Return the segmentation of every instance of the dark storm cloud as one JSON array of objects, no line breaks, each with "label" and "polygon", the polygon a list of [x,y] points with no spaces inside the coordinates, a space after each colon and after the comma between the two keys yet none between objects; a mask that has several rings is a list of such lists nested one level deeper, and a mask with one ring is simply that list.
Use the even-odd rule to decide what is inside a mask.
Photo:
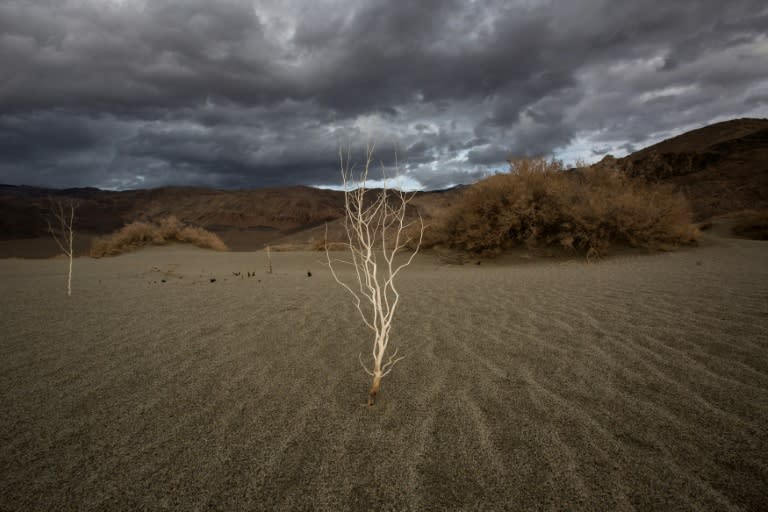
[{"label": "dark storm cloud", "polygon": [[508,148],[493,145],[477,149],[473,149],[466,155],[469,163],[483,165],[488,165],[497,164],[504,161],[512,156],[512,151]]},{"label": "dark storm cloud", "polygon": [[5,0],[0,11],[0,182],[58,186],[140,187],[179,184],[242,187],[289,184],[338,184],[337,145],[352,142],[359,156],[367,136],[377,140],[385,166],[392,166],[394,154],[415,185],[434,188],[468,182],[503,167],[510,155],[551,155],[587,159],[610,152],[620,154],[682,130],[731,117],[768,115],[768,10],[762,1],[656,0],[629,3],[589,0],[567,2],[428,0],[418,2],[323,0],[289,2],[274,0]]}]

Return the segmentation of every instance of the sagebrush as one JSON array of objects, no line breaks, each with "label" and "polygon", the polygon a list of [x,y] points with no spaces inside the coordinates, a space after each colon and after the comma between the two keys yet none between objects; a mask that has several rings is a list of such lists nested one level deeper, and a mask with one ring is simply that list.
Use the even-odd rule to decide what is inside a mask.
[{"label": "sagebrush", "polygon": [[734,222],[731,229],[734,234],[740,237],[756,240],[768,240],[768,210],[746,210],[730,215]]},{"label": "sagebrush", "polygon": [[90,254],[94,257],[113,256],[151,245],[164,245],[171,242],[189,243],[202,248],[208,248],[221,251],[228,250],[226,244],[215,234],[202,228],[186,225],[173,216],[162,218],[158,223],[137,221],[127,225],[110,235],[96,239],[92,244]]},{"label": "sagebrush", "polygon": [[510,172],[491,176],[469,187],[432,229],[427,243],[431,246],[444,246],[484,256],[496,255],[506,249],[519,246],[530,249],[555,247],[566,252],[581,251],[601,256],[613,244],[660,249],[691,243],[697,239],[698,232],[692,223],[692,213],[687,199],[667,185],[649,183],[626,175],[620,169],[601,166],[565,170],[560,161],[541,159],[512,160]]}]

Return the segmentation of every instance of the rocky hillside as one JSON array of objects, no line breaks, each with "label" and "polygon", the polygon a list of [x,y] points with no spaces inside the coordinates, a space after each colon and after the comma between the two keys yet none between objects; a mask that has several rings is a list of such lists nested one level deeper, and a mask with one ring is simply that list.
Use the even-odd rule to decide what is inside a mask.
[{"label": "rocky hillside", "polygon": [[[737,119],[711,125],[691,131],[643,149],[617,161],[631,176],[640,176],[653,181],[661,181],[673,183],[687,194],[692,203],[696,217],[701,220],[717,215],[752,209],[757,210],[768,208],[768,119]],[[603,162],[611,162],[611,157],[606,157]]]}]

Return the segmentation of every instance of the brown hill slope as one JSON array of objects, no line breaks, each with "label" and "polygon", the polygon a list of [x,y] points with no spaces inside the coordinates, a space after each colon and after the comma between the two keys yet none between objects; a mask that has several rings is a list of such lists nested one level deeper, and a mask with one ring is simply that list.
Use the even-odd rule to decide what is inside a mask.
[{"label": "brown hill slope", "polygon": [[172,214],[184,222],[216,230],[245,230],[291,232],[338,218],[343,210],[343,195],[339,192],[301,187],[292,187],[243,191],[224,191],[200,188],[168,187],[158,189],[116,192],[86,189],[50,190],[31,187],[1,186],[0,191],[0,239],[25,238],[47,235],[45,217],[48,211],[48,197],[76,197],[79,201],[77,227],[79,231],[92,234],[105,234],[135,220],[155,220]]},{"label": "brown hill slope", "polygon": [[[343,233],[337,221],[343,215],[344,199],[342,192],[299,186],[250,190],[228,191],[187,187],[166,187],[157,189],[114,192],[89,188],[83,189],[52,190],[33,187],[0,185],[0,241],[48,237],[46,219],[49,209],[49,197],[74,197],[81,203],[77,212],[76,228],[81,242],[87,244],[84,240],[115,231],[124,225],[137,220],[156,221],[171,214],[185,223],[206,228],[217,233],[233,250],[254,250],[271,243],[303,244],[321,239],[324,233],[322,226],[327,222],[331,225],[330,239],[337,239]],[[447,206],[454,191],[419,193],[414,199],[412,213],[420,212],[427,219]],[[56,246],[52,243],[33,251],[40,256],[56,255]],[[17,255],[0,247],[0,255]]]},{"label": "brown hill slope", "polygon": [[139,191],[127,213],[130,218],[157,218],[172,214],[184,221],[211,229],[251,229],[266,228],[289,232],[339,217],[343,206],[343,196],[338,192],[297,186],[293,187],[239,191],[225,191],[208,189],[166,188],[148,191]]},{"label": "brown hill slope", "polygon": [[632,176],[641,176],[654,181],[666,181],[674,184],[686,193],[690,199],[697,219],[702,219],[743,210],[768,208],[768,119],[736,119],[703,127],[663,141],[618,160],[619,164]]}]

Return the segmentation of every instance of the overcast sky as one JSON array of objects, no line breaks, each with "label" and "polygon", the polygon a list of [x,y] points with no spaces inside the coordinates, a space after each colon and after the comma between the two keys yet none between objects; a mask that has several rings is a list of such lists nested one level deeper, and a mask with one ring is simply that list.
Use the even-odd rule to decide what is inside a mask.
[{"label": "overcast sky", "polygon": [[768,4],[763,0],[604,0],[417,0],[413,1],[317,0],[0,0],[0,183],[61,187],[86,186],[115,189],[189,185],[241,188],[298,184],[319,186],[339,184],[338,144],[362,145],[368,135],[379,144],[381,158],[391,159],[395,147],[409,186],[430,189],[471,182],[491,171],[505,168],[508,155],[539,155],[596,160],[608,152],[618,156],[691,128],[735,117],[768,117]]}]

